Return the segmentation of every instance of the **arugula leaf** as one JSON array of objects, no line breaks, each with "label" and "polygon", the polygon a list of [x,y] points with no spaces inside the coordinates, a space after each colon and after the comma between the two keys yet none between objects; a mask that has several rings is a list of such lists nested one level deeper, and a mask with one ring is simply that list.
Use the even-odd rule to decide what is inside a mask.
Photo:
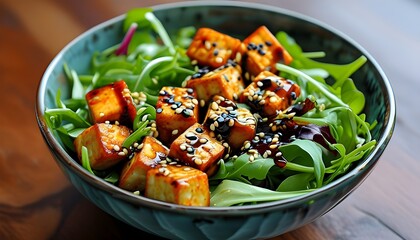
[{"label": "arugula leaf", "polygon": [[286,199],[298,196],[313,191],[313,189],[296,191],[284,192],[278,192],[255,186],[241,182],[230,180],[223,180],[211,194],[210,206],[217,207],[223,207],[235,205],[239,204],[254,203],[273,201]]},{"label": "arugula leaf", "polygon": [[214,180],[226,179],[239,180],[244,182],[251,183],[248,181],[254,179],[261,180],[266,178],[267,174],[271,167],[275,165],[273,160],[268,158],[257,158],[251,161],[248,154],[241,154],[238,158],[229,160],[225,163],[222,159],[219,164],[221,165],[218,172],[209,179]]},{"label": "arugula leaf", "polygon": [[[321,147],[316,143],[312,141],[308,140],[302,140],[298,139],[290,143],[282,146],[278,149],[283,153],[283,155],[287,160],[289,162],[296,162],[301,164],[305,166],[309,166],[314,168],[314,173],[317,185],[317,187],[321,187],[325,173],[325,166],[323,160]],[[287,169],[288,162],[285,168]]]},{"label": "arugula leaf", "polygon": [[276,190],[276,191],[283,192],[305,190],[309,189],[310,185],[310,182],[314,179],[314,175],[310,173],[300,173],[289,176],[284,180],[283,180]]},{"label": "arugula leaf", "polygon": [[133,23],[137,23],[139,29],[142,29],[150,27],[150,23],[146,18],[146,14],[153,11],[153,9],[149,8],[133,8],[127,12],[123,23],[123,32],[127,32],[132,24]]}]

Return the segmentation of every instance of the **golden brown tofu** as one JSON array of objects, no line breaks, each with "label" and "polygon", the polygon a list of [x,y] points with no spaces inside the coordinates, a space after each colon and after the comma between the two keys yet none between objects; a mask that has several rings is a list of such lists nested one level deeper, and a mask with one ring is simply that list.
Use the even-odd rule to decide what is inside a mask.
[{"label": "golden brown tofu", "polygon": [[278,72],[275,66],[276,62],[282,62],[286,64],[290,64],[293,60],[290,54],[283,47],[273,35],[265,26],[261,26],[244,40],[243,42],[246,46],[247,51],[246,52],[246,66],[248,73],[252,76],[257,76],[260,72],[265,71],[269,71],[274,73]]},{"label": "golden brown tofu", "polygon": [[153,168],[157,166],[162,160],[165,160],[170,150],[166,147],[159,141],[153,137],[149,136],[145,136],[141,144],[139,145],[140,151],[134,153],[133,157],[124,167],[120,175],[119,182],[119,187],[131,191],[142,191],[145,189],[146,181],[146,175],[148,170]]},{"label": "golden brown tofu", "polygon": [[239,65],[234,62],[229,62],[229,63],[215,70],[210,72],[199,78],[192,78],[187,81],[187,87],[194,89],[197,94],[199,101],[203,100],[206,104],[210,101],[213,96],[219,95],[231,100],[237,100],[239,95],[243,91],[244,87],[244,83],[241,75],[242,71]]},{"label": "golden brown tofu", "polygon": [[231,59],[241,63],[242,53],[242,44],[240,40],[214,30],[209,28],[200,28],[197,32],[192,41],[186,53],[192,61],[197,61],[198,64],[202,66],[209,66],[213,69],[217,68],[224,65]]},{"label": "golden brown tofu", "polygon": [[164,167],[159,167],[152,169],[147,172],[145,195],[146,197],[180,205],[191,206],[209,206],[210,202],[210,193],[208,179],[207,175],[201,171],[187,166],[175,165],[168,165]]},{"label": "golden brown tofu", "polygon": [[275,75],[267,71],[266,71],[259,74],[249,86],[245,89],[240,97],[240,102],[245,103],[250,106],[253,110],[258,111],[262,116],[271,117],[276,116],[280,110],[282,111],[289,107],[300,94],[300,87],[292,81]]},{"label": "golden brown tofu", "polygon": [[251,112],[244,108],[238,108],[234,102],[221,96],[215,96],[212,103],[209,106],[205,120],[204,125],[213,132],[216,137],[216,139],[222,142],[227,142],[229,147],[234,151],[240,149],[244,142],[248,140],[252,140],[254,138],[256,131],[256,120]]},{"label": "golden brown tofu", "polygon": [[122,125],[113,125],[105,123],[97,123],[86,129],[75,139],[74,144],[79,160],[82,160],[82,146],[84,146],[88,149],[90,166],[95,170],[104,170],[117,164],[121,161],[127,158],[128,150],[121,148],[124,141],[131,133],[130,129]]},{"label": "golden brown tofu", "polygon": [[189,128],[177,138],[174,141],[170,146],[169,157],[176,159],[188,165],[198,169],[211,175],[219,159],[221,159],[224,153],[225,148],[215,139],[210,136],[208,131],[201,124],[197,123]]},{"label": "golden brown tofu", "polygon": [[158,97],[158,101],[156,105],[156,122],[159,138],[165,145],[169,145],[176,138],[189,127],[197,122],[198,122],[199,112],[198,101],[196,97],[196,93],[190,88],[163,87],[160,92]]},{"label": "golden brown tofu", "polygon": [[90,91],[86,95],[87,104],[89,108],[92,120],[95,123],[102,123],[106,121],[111,121],[109,122],[117,121],[125,126],[132,127],[133,120],[136,116],[136,108],[134,104],[129,90],[125,82],[122,80]]}]

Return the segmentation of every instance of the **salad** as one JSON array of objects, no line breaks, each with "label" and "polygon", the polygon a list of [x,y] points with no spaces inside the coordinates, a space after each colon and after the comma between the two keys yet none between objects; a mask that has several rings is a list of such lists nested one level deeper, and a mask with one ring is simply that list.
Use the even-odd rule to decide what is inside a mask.
[{"label": "salad", "polygon": [[163,201],[184,205],[217,207],[253,204],[295,197],[325,186],[344,174],[359,160],[368,154],[376,144],[370,133],[377,123],[368,123],[363,112],[365,101],[363,93],[358,90],[350,77],[367,61],[363,55],[350,63],[342,65],[321,62],[315,59],[325,57],[325,52],[306,52],[285,32],[279,31],[274,34],[263,25],[241,40],[209,28],[184,27],[171,36],[149,8],[129,10],[123,24],[124,37],[119,44],[92,55],[90,73],[77,73],[70,65],[64,64],[64,72],[71,85],[70,99],[62,99],[61,89],[55,95],[56,107],[45,109],[45,118],[48,126],[61,141],[66,150],[90,173],[135,194]]}]

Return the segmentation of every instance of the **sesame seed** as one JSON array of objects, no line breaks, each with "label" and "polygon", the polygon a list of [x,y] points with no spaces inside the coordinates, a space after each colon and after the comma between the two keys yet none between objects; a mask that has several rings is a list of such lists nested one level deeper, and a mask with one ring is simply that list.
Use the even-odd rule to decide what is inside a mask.
[{"label": "sesame seed", "polygon": [[181,108],[176,108],[175,111],[177,114],[180,114],[184,109],[180,107]]},{"label": "sesame seed", "polygon": [[188,153],[193,153],[194,152],[194,148],[190,147],[189,147],[186,149]]},{"label": "sesame seed", "polygon": [[134,148],[137,148],[139,145],[136,141],[133,145]]},{"label": "sesame seed", "polygon": [[260,132],[259,134],[258,132],[258,136],[262,138],[266,135],[265,134],[264,132]]},{"label": "sesame seed", "polygon": [[198,63],[198,61],[196,60],[192,60],[191,63],[193,65],[197,65]]},{"label": "sesame seed", "polygon": [[118,152],[119,150],[120,152],[120,147],[118,145],[114,145],[113,148],[114,150]]},{"label": "sesame seed", "polygon": [[201,138],[199,141],[199,142],[204,144],[208,142],[209,141],[205,138]]},{"label": "sesame seed", "polygon": [[105,115],[105,113],[101,112],[100,112],[99,116],[102,117],[106,116]]},{"label": "sesame seed", "polygon": [[186,167],[182,169],[185,171],[190,171],[191,169],[192,168]]},{"label": "sesame seed", "polygon": [[234,124],[234,120],[232,119],[230,119],[228,125],[230,127],[232,127]]},{"label": "sesame seed", "polygon": [[110,121],[106,120],[108,121],[105,121],[105,124],[110,124]]},{"label": "sesame seed", "polygon": [[259,105],[264,105],[266,103],[265,100],[261,100],[259,103]]},{"label": "sesame seed", "polygon": [[143,148],[144,144],[143,143],[139,145],[138,145],[137,149],[139,149],[139,150]]},{"label": "sesame seed", "polygon": [[140,195],[140,191],[134,191],[133,193],[134,195],[138,195],[139,196]]},{"label": "sesame seed", "polygon": [[282,152],[278,152],[278,154],[277,152],[275,156],[277,157],[281,157],[282,156]]},{"label": "sesame seed", "polygon": [[123,152],[118,152],[118,155],[120,156],[124,156],[127,155]]},{"label": "sesame seed", "polygon": [[217,128],[219,127],[219,125],[218,121],[216,121],[212,124]]},{"label": "sesame seed", "polygon": [[246,72],[245,75],[245,79],[248,80],[249,80],[250,76],[249,72]]},{"label": "sesame seed", "polygon": [[212,102],[211,106],[212,110],[216,110],[214,111],[218,110],[218,104],[216,102]]},{"label": "sesame seed", "polygon": [[222,63],[223,62],[223,58],[221,57],[216,57],[215,61],[217,62],[215,63]]},{"label": "sesame seed", "polygon": [[255,158],[252,154],[249,158],[249,161],[254,161]]},{"label": "sesame seed", "polygon": [[185,144],[181,144],[180,147],[181,150],[185,151],[187,148]]},{"label": "sesame seed", "polygon": [[258,83],[257,81],[257,85],[258,87],[262,87],[263,85],[263,83],[259,81]]},{"label": "sesame seed", "polygon": [[198,105],[198,100],[194,98],[193,100],[192,98],[192,102],[194,105]]},{"label": "sesame seed", "polygon": [[203,163],[202,160],[196,158],[194,161],[195,164],[197,165],[201,165]]},{"label": "sesame seed", "polygon": [[210,124],[210,129],[211,131],[215,131],[215,127],[214,124]]},{"label": "sesame seed", "polygon": [[240,62],[242,58],[242,56],[240,52],[237,52],[235,57],[235,61],[238,62]]},{"label": "sesame seed", "polygon": [[202,98],[200,101],[200,106],[203,107],[205,106],[205,102]]},{"label": "sesame seed", "polygon": [[263,158],[267,158],[268,157],[268,153],[266,151],[265,153],[264,151]]},{"label": "sesame seed", "polygon": [[147,114],[142,117],[142,121],[146,121],[148,117],[148,114]]},{"label": "sesame seed", "polygon": [[172,131],[172,135],[174,135],[178,134],[178,129],[176,129]]},{"label": "sesame seed", "polygon": [[250,142],[248,141],[247,141],[244,146],[245,149],[249,149],[251,146]]},{"label": "sesame seed", "polygon": [[205,41],[204,44],[206,49],[209,50],[211,49],[211,43],[209,41]]},{"label": "sesame seed", "polygon": [[226,142],[225,141],[222,145],[227,148],[229,148],[229,144]]}]

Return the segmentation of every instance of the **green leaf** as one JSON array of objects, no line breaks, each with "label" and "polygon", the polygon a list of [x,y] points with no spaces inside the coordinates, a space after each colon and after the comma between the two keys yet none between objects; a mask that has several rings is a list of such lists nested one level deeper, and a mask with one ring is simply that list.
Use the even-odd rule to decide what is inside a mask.
[{"label": "green leaf", "polygon": [[300,174],[295,174],[290,176],[283,181],[282,182],[278,187],[276,191],[285,192],[292,191],[305,190],[309,189],[310,183],[310,181],[314,179],[314,174],[310,173],[298,173]]},{"label": "green leaf", "polygon": [[142,122],[136,131],[131,134],[128,138],[126,138],[122,145],[123,147],[128,149],[136,142],[140,142],[143,137],[148,135],[150,132],[150,127],[147,127],[149,121],[144,121],[146,122]]},{"label": "green leaf", "polygon": [[90,163],[88,149],[84,146],[82,146],[82,164],[83,168],[84,168],[89,172],[94,175],[95,175],[91,168]]},{"label": "green leaf", "polygon": [[150,27],[150,23],[146,18],[146,14],[153,11],[153,9],[149,8],[133,8],[126,13],[126,15],[125,19],[123,23],[123,32],[127,32],[133,22],[137,23],[139,29]]},{"label": "green leaf", "polygon": [[211,177],[211,180],[224,179],[241,180],[247,182],[249,182],[243,178],[246,177],[250,180],[254,179],[261,180],[265,179],[270,168],[275,165],[273,160],[268,158],[257,158],[251,161],[249,159],[250,156],[247,154],[243,154],[236,159],[232,159],[225,163],[223,161],[219,164],[224,165],[215,175]]},{"label": "green leaf", "polygon": [[[325,172],[325,165],[323,161],[322,152],[321,148],[315,142],[308,140],[303,140],[297,139],[291,143],[281,146],[279,149],[288,162],[293,162],[312,167],[314,168],[314,173],[316,180],[317,186],[321,188]],[[288,165],[286,164],[286,170]]]},{"label": "green leaf", "polygon": [[239,204],[264,202],[280,200],[296,197],[313,191],[312,189],[308,190],[295,191],[287,192],[278,192],[259,187],[236,181],[230,180],[223,180],[213,192],[211,193],[210,206],[215,207],[225,207]]},{"label": "green leaf", "polygon": [[342,86],[341,87],[341,99],[352,109],[355,114],[359,114],[364,108],[365,104],[365,98],[363,93],[357,89],[354,83],[351,79],[348,79],[344,81]]}]

